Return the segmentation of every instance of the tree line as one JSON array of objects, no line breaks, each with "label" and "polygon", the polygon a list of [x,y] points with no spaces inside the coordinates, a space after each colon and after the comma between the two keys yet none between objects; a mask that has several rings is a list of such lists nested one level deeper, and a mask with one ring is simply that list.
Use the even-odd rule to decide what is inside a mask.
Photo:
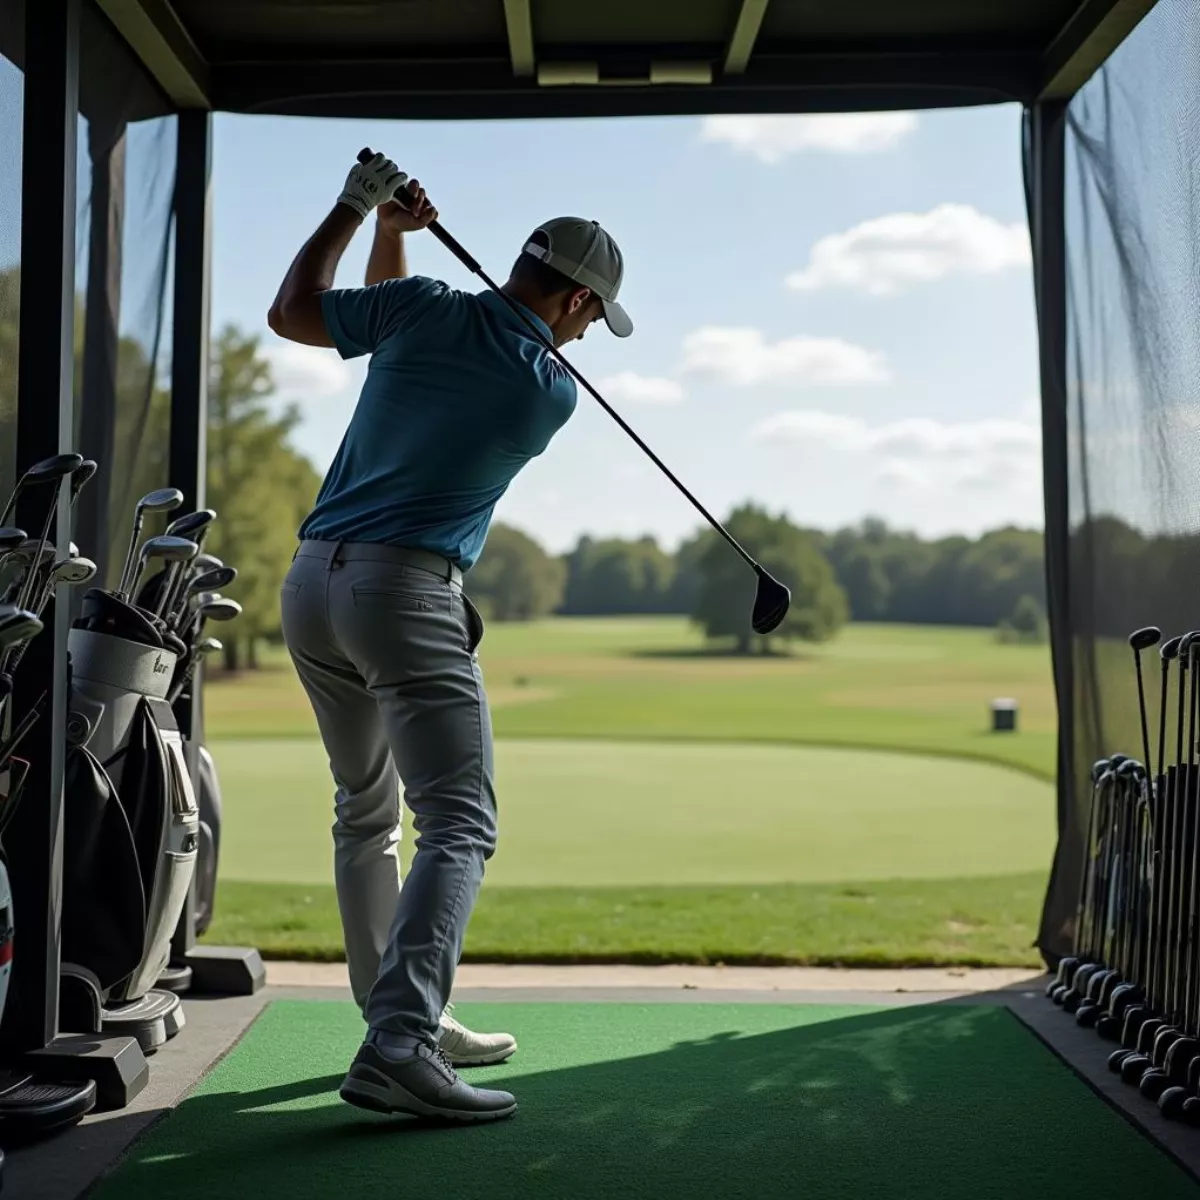
[{"label": "tree line", "polygon": [[[487,618],[499,621],[528,620],[551,615],[681,614],[692,618],[710,638],[727,640],[743,651],[794,639],[820,641],[833,636],[848,619],[999,627],[1011,638],[1040,637],[1044,630],[1045,590],[1040,532],[1003,528],[975,537],[924,539],[874,518],[834,532],[803,528],[784,516],[747,503],[727,515],[726,526],[753,556],[793,591],[792,610],[772,639],[753,638],[748,625],[756,580],[720,537],[706,526],[671,549],[649,535],[633,539],[581,537],[568,554],[552,554],[527,533],[498,520],[493,524],[484,555],[469,576],[467,589]],[[213,339],[210,363],[207,504],[219,513],[206,549],[238,567],[239,579],[228,591],[245,606],[242,618],[221,629],[227,667],[254,666],[258,641],[279,636],[279,588],[291,560],[297,528],[314,500],[321,476],[291,442],[300,414],[273,403],[274,382],[259,339],[226,325]],[[164,374],[136,339],[122,335],[117,348],[115,457],[108,472],[107,547],[82,547],[84,553],[102,554],[110,586],[119,567],[134,502],[145,492],[165,485],[170,396]],[[84,310],[76,303],[76,399],[81,399]],[[15,322],[0,321],[0,361],[15,359]],[[1122,546],[1127,558],[1139,558],[1132,532],[1104,530],[1103,542]],[[0,379],[0,422],[11,427],[15,406],[10,386]],[[16,271],[0,273],[0,292],[17,286]]]},{"label": "tree line", "polygon": [[[795,577],[794,602],[809,600],[806,623],[814,635],[847,619],[909,623],[996,626],[1007,621],[1027,622],[1029,613],[1045,613],[1043,538],[1039,531],[1006,527],[972,538],[962,536],[928,539],[889,527],[877,518],[830,533],[800,527],[748,504],[729,515],[729,529],[771,570],[767,557],[775,556],[781,574]],[[745,568],[713,531],[701,530],[670,552],[649,535],[634,539],[581,538],[572,550],[560,557],[547,552],[527,534],[497,521],[492,527],[485,556],[470,577],[471,592],[497,619],[524,619],[556,613],[567,615],[666,614],[698,615],[714,603],[711,593],[745,574]]]}]

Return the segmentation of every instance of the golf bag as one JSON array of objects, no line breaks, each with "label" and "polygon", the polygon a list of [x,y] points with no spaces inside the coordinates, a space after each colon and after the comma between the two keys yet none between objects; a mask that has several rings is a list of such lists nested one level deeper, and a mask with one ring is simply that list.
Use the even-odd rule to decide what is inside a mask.
[{"label": "golf bag", "polygon": [[198,746],[198,777],[199,840],[194,891],[194,931],[198,938],[208,930],[214,914],[222,815],[220,787],[213,758],[205,745]]},{"label": "golf bag", "polygon": [[157,637],[158,646],[90,628],[81,619],[70,632],[71,688],[68,717],[68,755],[65,785],[62,950],[65,974],[95,982],[106,1010],[125,1008],[145,998],[169,960],[171,939],[184,904],[196,864],[199,827],[198,808],[184,757],[183,743],[172,709],[164,698],[175,668],[176,654]]}]

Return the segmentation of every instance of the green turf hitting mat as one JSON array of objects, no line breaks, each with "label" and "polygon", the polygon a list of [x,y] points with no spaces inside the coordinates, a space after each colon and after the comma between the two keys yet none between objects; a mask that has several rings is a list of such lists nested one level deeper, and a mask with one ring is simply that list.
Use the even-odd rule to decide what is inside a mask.
[{"label": "green turf hitting mat", "polygon": [[182,1104],[135,1146],[126,1161],[90,1195],[92,1200],[209,1200],[221,1196],[276,1200],[353,1196],[532,1200],[649,1197],[664,1199],[801,1197],[811,1200],[1035,1200],[1076,1196],[1199,1197],[1200,1187],[1089,1090],[1003,1008],[944,1005],[881,1009],[814,1006],[690,1004],[471,1004],[455,1013],[475,1028],[512,1030],[522,1047],[510,1064],[468,1073],[473,1082],[502,1085],[516,1092],[522,1109],[513,1120],[489,1126],[434,1128],[344,1106],[335,1093],[362,1036],[361,1017],[348,1003],[281,1000],[270,1005],[243,1039]]}]

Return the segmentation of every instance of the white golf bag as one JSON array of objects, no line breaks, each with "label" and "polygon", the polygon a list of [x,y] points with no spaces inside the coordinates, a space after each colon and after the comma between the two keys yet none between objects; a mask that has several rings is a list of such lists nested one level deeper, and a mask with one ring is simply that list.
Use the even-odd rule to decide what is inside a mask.
[{"label": "white golf bag", "polygon": [[133,1033],[145,1044],[160,1044],[183,1024],[177,997],[151,990],[169,960],[171,940],[186,899],[197,857],[199,811],[184,757],[182,737],[166,696],[177,657],[168,649],[78,627],[69,634],[72,682],[67,721],[68,758],[65,790],[62,953],[65,976],[94,980],[101,993],[103,1028],[167,1021],[162,1032]]}]

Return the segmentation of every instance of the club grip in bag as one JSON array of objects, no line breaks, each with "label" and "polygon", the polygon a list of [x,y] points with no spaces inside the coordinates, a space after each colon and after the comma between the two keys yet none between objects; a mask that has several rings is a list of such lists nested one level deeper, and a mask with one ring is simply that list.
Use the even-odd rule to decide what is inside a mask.
[{"label": "club grip in bag", "polygon": [[[481,274],[482,270],[480,265],[436,220],[426,227],[472,274]],[[375,152],[368,148],[363,148],[357,155],[359,163],[366,165],[375,156]],[[404,189],[400,189],[393,198],[404,208],[408,208],[407,193]]]}]

